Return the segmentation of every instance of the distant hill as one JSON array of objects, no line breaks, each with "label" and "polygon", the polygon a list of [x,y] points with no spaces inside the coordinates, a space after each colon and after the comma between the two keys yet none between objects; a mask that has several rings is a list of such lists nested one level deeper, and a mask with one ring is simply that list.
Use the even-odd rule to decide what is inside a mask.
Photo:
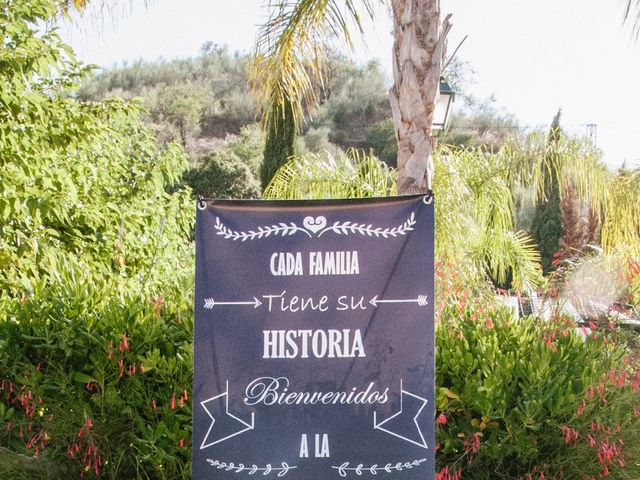
[{"label": "distant hill", "polygon": [[[180,141],[192,158],[205,154],[217,147],[226,136],[239,134],[242,127],[260,121],[260,112],[251,93],[247,79],[248,56],[230,52],[224,47],[206,43],[197,57],[155,62],[138,61],[102,71],[81,87],[80,99],[85,101],[98,100],[114,96],[129,99],[141,97],[148,112],[147,120],[158,134],[162,141]],[[310,141],[315,147],[329,140],[341,147],[371,148],[367,140],[367,132],[373,125],[391,116],[382,68],[375,62],[362,66],[335,54],[327,66],[329,82],[319,90],[320,106],[313,113],[305,128],[314,137]]]},{"label": "distant hill", "polygon": [[[197,57],[154,62],[138,61],[102,71],[81,87],[79,99],[88,101],[117,96],[127,99],[142,98],[148,113],[145,118],[162,142],[179,141],[194,162],[222,146],[229,135],[238,136],[244,127],[260,121],[260,108],[256,104],[247,80],[248,55],[229,52],[226,47],[206,42]],[[396,165],[395,135],[388,98],[388,87],[382,67],[375,60],[361,66],[341,55],[333,54],[325,67],[328,81],[317,88],[320,106],[312,111],[304,127],[304,134],[298,142],[298,151],[317,151],[323,149],[355,147],[370,150],[390,165]],[[500,148],[506,139],[521,131],[514,116],[495,110],[492,100],[480,101],[464,94],[462,77],[468,76],[468,66],[455,62],[446,74],[458,93],[448,131],[441,133],[441,142],[466,147],[482,146],[494,149]]]}]

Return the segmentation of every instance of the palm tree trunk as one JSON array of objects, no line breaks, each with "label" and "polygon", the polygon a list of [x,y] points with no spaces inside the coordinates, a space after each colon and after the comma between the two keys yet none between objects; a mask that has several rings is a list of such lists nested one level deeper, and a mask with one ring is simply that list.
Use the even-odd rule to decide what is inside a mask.
[{"label": "palm tree trunk", "polygon": [[398,144],[398,194],[422,193],[431,188],[434,170],[432,156],[433,143],[431,132],[435,102],[438,94],[442,62],[445,50],[445,39],[451,27],[449,14],[441,25],[439,0],[391,0],[394,26],[393,70],[394,84],[390,91],[390,100]]}]

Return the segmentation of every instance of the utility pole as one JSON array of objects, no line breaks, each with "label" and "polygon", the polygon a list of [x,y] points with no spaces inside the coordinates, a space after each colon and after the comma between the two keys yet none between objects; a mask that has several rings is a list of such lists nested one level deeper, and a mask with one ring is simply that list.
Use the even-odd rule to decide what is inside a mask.
[{"label": "utility pole", "polygon": [[595,146],[597,146],[597,124],[594,123],[590,123],[585,125],[586,129],[586,134],[591,143]]}]

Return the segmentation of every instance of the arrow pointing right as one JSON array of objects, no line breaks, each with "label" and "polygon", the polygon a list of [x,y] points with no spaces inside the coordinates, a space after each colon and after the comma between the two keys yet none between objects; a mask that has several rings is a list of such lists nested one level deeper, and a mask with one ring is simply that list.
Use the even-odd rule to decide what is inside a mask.
[{"label": "arrow pointing right", "polygon": [[216,306],[225,305],[253,305],[254,309],[259,307],[263,303],[255,296],[253,301],[235,301],[237,302],[229,301],[217,301],[212,298],[206,298],[204,301],[204,309],[212,309]]}]

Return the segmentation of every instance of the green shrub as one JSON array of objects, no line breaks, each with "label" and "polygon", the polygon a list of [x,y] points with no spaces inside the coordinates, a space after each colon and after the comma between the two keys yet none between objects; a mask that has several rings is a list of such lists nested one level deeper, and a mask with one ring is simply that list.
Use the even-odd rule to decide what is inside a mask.
[{"label": "green shrub", "polygon": [[226,139],[226,148],[239,158],[242,162],[246,164],[255,178],[259,177],[260,166],[262,162],[265,138],[264,133],[257,122],[241,127],[239,135],[229,135]]},{"label": "green shrub", "polygon": [[192,189],[194,193],[209,198],[257,198],[260,194],[260,184],[247,165],[233,152],[223,148],[213,152],[201,159],[201,166],[190,170],[184,175],[184,180]]},{"label": "green shrub", "polygon": [[382,160],[388,165],[395,168],[397,165],[397,141],[395,131],[395,127],[392,119],[389,118],[376,123],[367,130],[366,135],[366,142],[373,150],[376,156]]},{"label": "green shrub", "polygon": [[223,145],[203,156],[198,160],[198,165],[188,171],[182,180],[189,185],[195,194],[210,198],[257,198],[260,194],[259,176],[260,166],[262,162],[264,145],[264,136],[258,124],[251,124],[241,128],[239,135],[228,135]]},{"label": "green shrub", "polygon": [[[176,278],[176,291],[169,299],[158,296],[147,299],[135,295],[121,300],[112,295],[112,285],[82,273],[63,272],[60,284],[47,287],[27,299],[4,299],[0,305],[0,421],[0,443],[16,456],[31,458],[31,471],[20,465],[12,465],[9,453],[0,451],[0,473],[10,465],[17,479],[19,473],[28,478],[67,478],[84,472],[85,476],[107,478],[188,478],[190,471],[190,453],[191,417],[190,404],[192,353],[191,278]],[[51,463],[57,467],[45,477]]]},{"label": "green shrub", "polygon": [[158,153],[153,135],[140,124],[140,111],[137,105],[119,100],[83,104],[73,98],[79,81],[90,72],[79,65],[53,30],[43,33],[37,29],[55,13],[58,2],[46,0],[12,0],[0,9],[0,25],[8,25],[1,49],[0,88],[0,267],[0,292],[11,295],[28,295],[32,283],[56,281],[65,268],[92,271],[96,277],[117,277],[119,285],[114,293],[134,288],[138,291],[154,288],[167,280],[155,273],[178,268],[189,251],[188,237],[193,219],[184,213],[190,206],[189,192],[179,191],[170,196],[166,191],[179,181],[186,166],[186,157],[175,144]]},{"label": "green shrub", "polygon": [[326,127],[312,127],[307,130],[303,136],[299,137],[298,145],[297,149],[299,153],[304,153],[308,152],[313,153],[317,153],[326,150],[336,149],[336,147],[330,143],[329,139],[330,129]]},{"label": "green shrub", "polygon": [[[626,351],[604,340],[599,332],[583,340],[576,332],[572,322],[558,319],[550,322],[532,318],[514,321],[506,308],[484,310],[477,306],[470,307],[461,302],[444,308],[437,330],[436,374],[438,421],[438,464],[441,480],[453,478],[460,469],[466,478],[488,479],[589,478],[616,471],[616,478],[637,478],[640,468],[636,461],[640,447],[640,419],[634,414],[640,386],[640,369],[625,359]],[[598,449],[616,444],[617,452],[610,464],[599,460]]]},{"label": "green shrub", "polygon": [[175,144],[158,153],[153,135],[141,125],[138,105],[117,100],[84,104],[76,101],[77,83],[88,74],[53,30],[40,31],[57,12],[59,2],[52,0],[10,0],[0,6],[1,55],[0,86],[0,268],[0,478],[54,479],[75,477],[130,478],[189,478],[190,411],[193,251],[190,240],[193,224],[191,192],[175,188],[187,163],[183,153]]}]

